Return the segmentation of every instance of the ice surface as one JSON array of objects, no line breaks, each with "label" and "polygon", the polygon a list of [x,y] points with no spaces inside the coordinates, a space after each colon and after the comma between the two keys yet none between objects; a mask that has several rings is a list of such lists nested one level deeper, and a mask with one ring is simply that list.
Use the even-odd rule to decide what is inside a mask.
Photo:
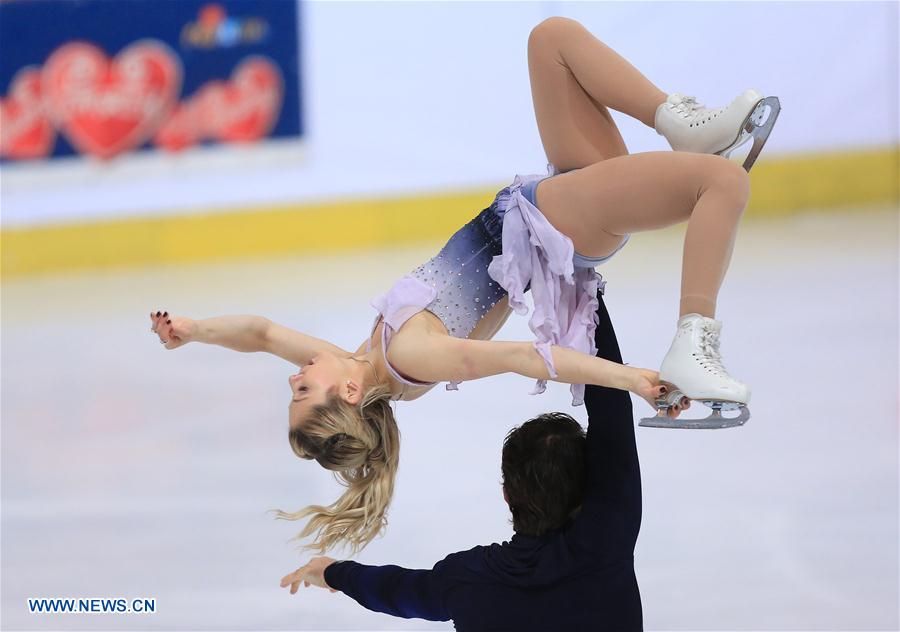
[{"label": "ice surface", "polygon": [[[345,596],[309,588],[292,597],[278,586],[279,579],[305,560],[287,541],[301,525],[276,521],[265,511],[333,500],[340,490],[325,470],[294,458],[285,439],[289,365],[276,358],[196,345],[165,352],[149,331],[148,312],[158,308],[197,317],[255,312],[347,347],[359,344],[374,316],[367,301],[434,252],[431,247],[348,255],[114,271],[13,281],[2,286],[2,620],[3,629],[298,629],[302,630],[449,629],[451,624],[394,619],[363,610]],[[720,301],[723,355],[730,372],[752,385],[752,420],[743,428],[710,432],[637,429],[644,483],[644,520],[635,555],[647,630],[894,629],[898,626],[898,276],[896,211],[850,209],[840,213],[812,213],[784,219],[745,221]],[[543,396],[529,397],[532,380],[507,376],[462,385],[458,394],[438,389],[421,400],[398,405],[404,449],[388,533],[365,549],[359,560],[427,568],[449,552],[507,538],[511,532],[499,486],[500,441],[511,426],[548,409],[571,411],[584,422],[584,408],[570,409],[567,387],[553,384]],[[606,298],[627,363],[656,368],[669,344],[677,315],[682,229],[637,236],[602,272],[608,281]],[[43,597],[156,597],[155,615],[31,615],[26,598]],[[525,319],[513,316],[499,338],[530,339]],[[640,400],[635,416],[651,412]]]}]

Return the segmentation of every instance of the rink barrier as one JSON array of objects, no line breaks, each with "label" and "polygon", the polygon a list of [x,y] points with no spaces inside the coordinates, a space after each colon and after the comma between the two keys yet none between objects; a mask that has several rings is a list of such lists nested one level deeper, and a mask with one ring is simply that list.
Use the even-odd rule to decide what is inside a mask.
[{"label": "rink barrier", "polygon": [[[68,225],[55,225],[2,230],[2,279],[35,274],[163,263],[184,263],[252,257],[311,255],[362,248],[393,247],[428,241],[440,242],[489,204],[500,185],[475,191],[312,204],[269,206],[206,212],[190,211],[151,218],[129,218]],[[751,173],[752,193],[747,212],[748,216],[773,217],[810,209],[842,209],[899,203],[900,162],[896,148],[784,157],[758,162]]]},{"label": "rink barrier", "polygon": [[760,160],[751,170],[751,196],[747,211],[750,216],[774,216],[790,214],[798,211],[897,204],[900,200],[900,147],[785,156],[769,161]]}]

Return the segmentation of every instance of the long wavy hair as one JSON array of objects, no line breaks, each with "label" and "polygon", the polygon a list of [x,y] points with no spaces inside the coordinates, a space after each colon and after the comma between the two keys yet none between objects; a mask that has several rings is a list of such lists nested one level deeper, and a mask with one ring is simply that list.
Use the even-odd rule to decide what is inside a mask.
[{"label": "long wavy hair", "polygon": [[313,542],[304,546],[321,554],[338,545],[348,545],[355,554],[382,532],[387,523],[386,514],[392,497],[399,460],[400,434],[390,403],[390,390],[385,384],[368,389],[358,405],[351,405],[338,396],[333,396],[323,404],[314,407],[303,423],[288,433],[292,450],[301,458],[317,461],[321,466],[334,472],[335,478],[347,488],[335,502],[328,506],[312,505],[293,513],[277,510],[277,518],[292,520],[310,519],[295,540],[314,536]]}]

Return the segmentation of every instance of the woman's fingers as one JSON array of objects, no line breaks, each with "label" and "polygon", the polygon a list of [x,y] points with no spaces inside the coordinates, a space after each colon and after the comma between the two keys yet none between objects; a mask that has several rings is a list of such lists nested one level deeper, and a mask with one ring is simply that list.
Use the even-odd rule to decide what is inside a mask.
[{"label": "woman's fingers", "polygon": [[178,338],[175,333],[171,320],[166,312],[163,317],[164,321],[161,327],[164,333],[165,339],[167,342],[166,348],[171,349],[178,346]]},{"label": "woman's fingers", "polygon": [[[666,397],[670,391],[670,386],[663,383],[650,387],[649,394],[643,398],[655,409],[657,405],[656,400],[662,399]],[[682,397],[672,406],[667,409],[667,417],[675,418],[690,407],[690,399],[686,397]],[[646,376],[653,384],[653,379],[649,374],[648,370]]]},{"label": "woman's fingers", "polygon": [[155,312],[151,312],[150,316],[151,318],[151,331],[158,334],[162,340],[168,339],[164,337],[164,336],[168,329],[167,325],[170,324],[170,319],[167,311],[158,310]]},{"label": "woman's fingers", "polygon": [[176,328],[176,323],[172,318],[167,311],[159,310],[150,313],[151,321],[151,331],[157,334],[161,343],[165,345],[166,349],[174,349],[182,345],[183,341]]},{"label": "woman's fingers", "polygon": [[166,332],[165,318],[162,311],[158,311],[151,314],[152,325],[151,329],[158,337],[161,342],[165,343],[168,339]]},{"label": "woman's fingers", "polygon": [[669,409],[668,414],[669,417],[675,418],[679,416],[679,414],[689,409],[691,404],[690,400],[686,397],[682,397],[674,406]]}]

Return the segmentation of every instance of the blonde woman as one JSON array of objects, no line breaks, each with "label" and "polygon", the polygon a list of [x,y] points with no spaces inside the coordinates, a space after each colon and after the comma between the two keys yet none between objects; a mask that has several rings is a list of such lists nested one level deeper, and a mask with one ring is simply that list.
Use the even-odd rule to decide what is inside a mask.
[{"label": "blonde woman", "polygon": [[[348,488],[332,506],[313,506],[281,517],[309,520],[299,537],[315,536],[311,548],[322,551],[343,542],[358,550],[383,529],[399,456],[399,434],[390,401],[418,399],[441,381],[454,391],[459,383],[510,372],[537,380],[536,392],[542,392],[548,379],[572,385],[573,405],[582,403],[585,383],[628,390],[654,405],[664,391],[658,372],[626,366],[595,357],[594,330],[601,281],[594,268],[623,247],[631,233],[687,221],[679,334],[666,362],[680,367],[674,383],[687,398],[747,401],[748,389],[725,372],[718,354],[718,321],[714,320],[717,293],[729,261],[737,227],[749,194],[748,176],[740,166],[712,153],[726,153],[744,140],[763,99],[749,90],[728,106],[714,110],[699,106],[693,98],[664,94],[631,65],[573,20],[552,18],[539,24],[529,36],[528,57],[535,111],[546,155],[560,175],[516,177],[513,184],[499,192],[491,205],[457,232],[440,252],[372,302],[378,313],[373,329],[356,348],[346,349],[255,316],[220,317],[197,321],[160,312],[150,314],[154,330],[169,350],[194,340],[238,350],[271,352],[301,367],[290,379],[289,440],[294,453],[334,471]],[[674,148],[694,150],[629,155],[607,107],[632,115],[665,136]],[[512,310],[527,313],[524,293],[530,289],[535,306],[529,324],[537,339],[533,343],[491,341]],[[662,408],[662,415],[675,418],[686,403],[680,392]]]}]

